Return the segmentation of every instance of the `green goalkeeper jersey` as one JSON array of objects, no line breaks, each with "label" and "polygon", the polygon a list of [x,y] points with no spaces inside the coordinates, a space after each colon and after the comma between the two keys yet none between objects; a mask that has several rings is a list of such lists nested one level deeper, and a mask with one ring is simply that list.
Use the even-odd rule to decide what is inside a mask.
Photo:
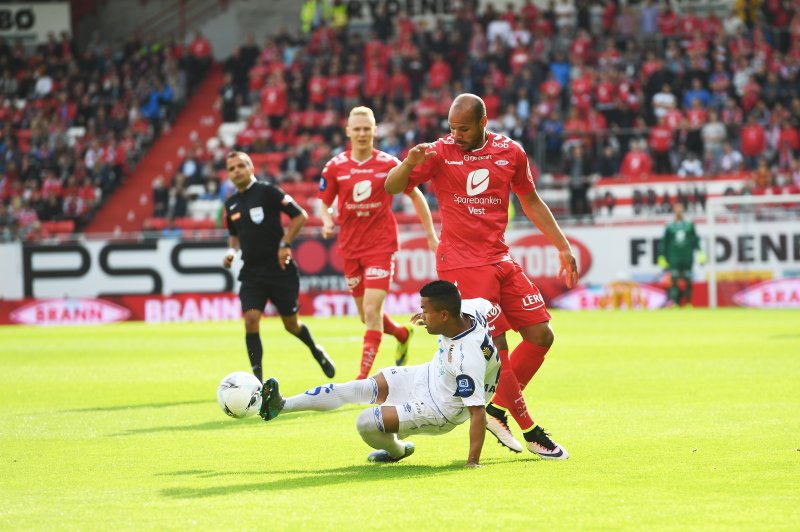
[{"label": "green goalkeeper jersey", "polygon": [[694,251],[700,249],[699,240],[694,225],[691,221],[683,220],[670,222],[666,227],[664,236],[661,242],[661,255],[665,256],[671,268],[688,268],[692,266]]}]

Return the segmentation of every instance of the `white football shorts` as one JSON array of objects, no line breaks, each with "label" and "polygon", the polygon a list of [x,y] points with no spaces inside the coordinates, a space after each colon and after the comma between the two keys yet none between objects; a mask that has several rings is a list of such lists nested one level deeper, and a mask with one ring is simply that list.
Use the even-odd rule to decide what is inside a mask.
[{"label": "white football shorts", "polygon": [[389,392],[386,400],[381,406],[394,406],[397,412],[399,423],[398,437],[403,438],[417,434],[434,435],[442,434],[452,431],[457,425],[448,421],[431,402],[430,397],[421,397],[415,393],[415,381],[418,375],[423,378],[428,369],[428,364],[414,366],[388,367],[380,370],[389,385]]}]

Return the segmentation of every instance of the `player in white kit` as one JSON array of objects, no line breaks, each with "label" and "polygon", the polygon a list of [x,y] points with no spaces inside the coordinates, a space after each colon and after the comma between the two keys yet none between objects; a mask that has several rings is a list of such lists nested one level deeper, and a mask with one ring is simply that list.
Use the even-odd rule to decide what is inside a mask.
[{"label": "player in white kit", "polygon": [[367,457],[371,462],[396,462],[412,454],[415,448],[413,443],[401,440],[411,435],[424,434],[434,435],[446,433],[465,421],[470,420],[470,444],[466,467],[478,467],[485,434],[485,404],[495,391],[500,369],[500,359],[491,338],[486,316],[493,306],[485,299],[462,300],[457,287],[448,281],[437,280],[427,284],[420,291],[422,312],[415,317],[415,321],[425,326],[429,334],[438,334],[438,350],[430,362],[416,366],[385,368],[372,377],[343,384],[330,384],[316,387],[296,396],[282,398],[276,378],[267,379],[262,389],[261,417],[265,420],[272,420],[281,413],[313,410],[318,411],[334,410],[345,404],[372,404],[381,405],[365,409],[358,417],[357,428],[363,440],[376,450]]}]

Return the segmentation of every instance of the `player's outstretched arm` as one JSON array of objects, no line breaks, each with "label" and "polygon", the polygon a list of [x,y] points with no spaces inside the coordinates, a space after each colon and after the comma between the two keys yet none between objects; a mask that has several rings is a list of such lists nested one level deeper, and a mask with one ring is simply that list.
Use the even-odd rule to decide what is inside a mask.
[{"label": "player's outstretched arm", "polygon": [[429,206],[424,196],[420,190],[415,187],[408,195],[422,224],[426,234],[429,248],[435,253],[439,244],[439,240],[434,227]]},{"label": "player's outstretched arm", "polygon": [[401,164],[395,167],[389,172],[385,182],[385,190],[389,193],[394,195],[403,192],[408,184],[409,175],[415,166],[428,160],[437,154],[431,143],[423,143],[417,145],[410,150]]},{"label": "player's outstretched arm", "polygon": [[479,463],[486,430],[486,415],[484,406],[469,406],[470,418],[470,427],[469,431],[470,443],[469,453],[466,465],[466,467],[471,468],[483,467]]},{"label": "player's outstretched arm", "polygon": [[577,283],[578,275],[577,264],[569,243],[548,207],[539,196],[537,192],[534,190],[526,195],[518,195],[523,210],[527,216],[558,250],[560,263],[559,276],[564,276],[566,285],[571,288]]}]

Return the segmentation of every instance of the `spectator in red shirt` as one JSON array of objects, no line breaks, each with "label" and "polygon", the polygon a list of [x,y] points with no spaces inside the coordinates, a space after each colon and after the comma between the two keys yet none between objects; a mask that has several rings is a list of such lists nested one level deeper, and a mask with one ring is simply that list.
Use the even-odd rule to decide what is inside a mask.
[{"label": "spectator in red shirt", "polygon": [[395,63],[392,67],[392,72],[388,82],[387,88],[390,101],[400,108],[404,107],[411,97],[411,86],[409,78],[404,72],[401,65]]},{"label": "spectator in red shirt", "polygon": [[194,38],[189,46],[189,56],[190,62],[188,70],[191,78],[190,86],[202,79],[203,79],[212,62],[212,48],[210,42],[203,35],[201,31],[197,30],[194,33]]},{"label": "spectator in red shirt", "polygon": [[355,107],[361,98],[361,92],[363,80],[362,75],[359,73],[357,64],[353,62],[348,63],[346,73],[340,77],[340,85],[342,93],[344,105],[348,107]]},{"label": "spectator in red shirt", "polygon": [[653,154],[654,164],[654,170],[656,174],[670,174],[673,172],[672,165],[670,158],[670,151],[673,145],[673,129],[667,125],[664,116],[658,122],[651,130],[649,140],[649,144]]},{"label": "spectator in red shirt", "polygon": [[308,79],[307,85],[308,101],[318,110],[322,110],[325,104],[328,92],[327,82],[328,78],[322,72],[321,68],[318,64],[313,67],[312,75]]},{"label": "spectator in red shirt", "polygon": [[643,146],[644,141],[632,141],[630,150],[625,156],[622,162],[619,173],[621,177],[628,178],[644,178],[650,175],[652,167],[652,160],[649,154],[643,150]]},{"label": "spectator in red shirt", "polygon": [[277,73],[270,76],[266,87],[262,90],[261,97],[261,108],[263,113],[268,117],[271,129],[278,128],[283,118],[288,111],[288,97],[286,85],[281,75]]},{"label": "spectator in red shirt", "polygon": [[374,64],[365,72],[363,93],[366,98],[371,102],[371,106],[375,107],[386,88],[388,81],[388,77],[384,68],[376,64]]},{"label": "spectator in red shirt", "polygon": [[766,147],[766,137],[764,128],[751,114],[748,118],[747,123],[742,127],[740,135],[740,149],[748,169],[755,169],[759,158],[764,152]]},{"label": "spectator in red shirt", "polygon": [[667,4],[664,10],[658,15],[658,25],[659,31],[663,37],[668,38],[669,39],[677,35],[679,23],[678,17],[669,4]]},{"label": "spectator in red shirt", "polygon": [[788,116],[784,116],[782,120],[781,129],[779,135],[779,146],[788,146],[789,149],[796,154],[800,151],[800,134],[797,128],[792,124],[791,120]]},{"label": "spectator in red shirt", "polygon": [[433,60],[428,70],[428,87],[433,90],[438,90],[446,83],[450,82],[452,78],[452,70],[449,64],[444,61],[442,54],[437,53],[433,55]]}]

